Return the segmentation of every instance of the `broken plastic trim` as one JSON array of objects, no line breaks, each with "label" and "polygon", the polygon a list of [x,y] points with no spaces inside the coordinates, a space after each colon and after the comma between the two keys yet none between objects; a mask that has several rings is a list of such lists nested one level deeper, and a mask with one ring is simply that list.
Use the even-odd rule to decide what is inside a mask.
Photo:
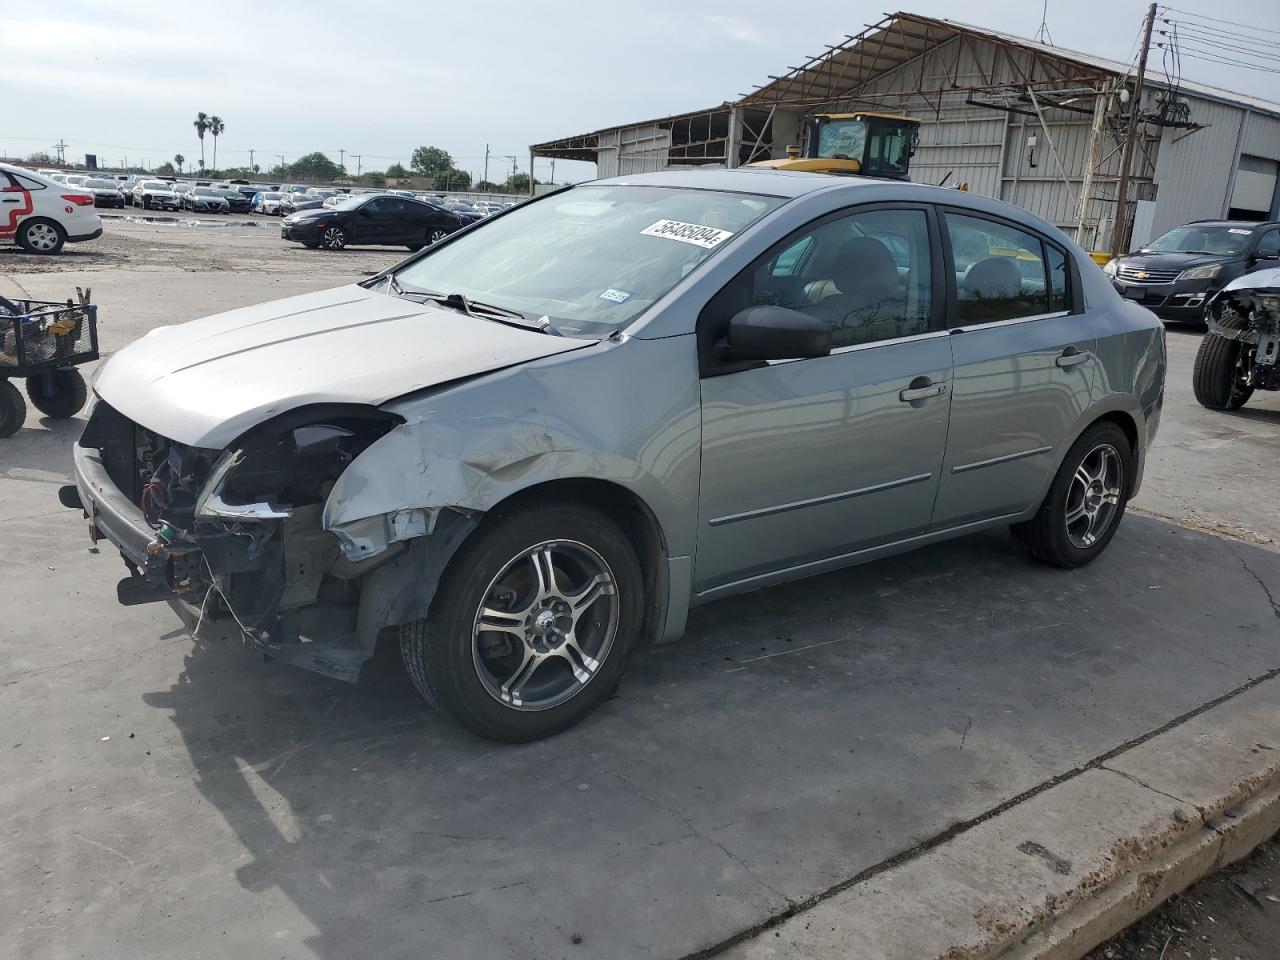
[{"label": "broken plastic trim", "polygon": [[338,538],[342,553],[349,561],[359,561],[376,556],[398,541],[405,541],[430,534],[434,531],[441,508],[414,508],[400,510],[359,519],[331,527],[330,531]]},{"label": "broken plastic trim", "polygon": [[216,463],[194,506],[194,514],[197,518],[248,521],[283,519],[291,516],[291,510],[280,507],[269,501],[240,504],[230,504],[223,499],[222,492],[226,480],[231,471],[244,460],[243,450],[230,450],[223,454]]}]

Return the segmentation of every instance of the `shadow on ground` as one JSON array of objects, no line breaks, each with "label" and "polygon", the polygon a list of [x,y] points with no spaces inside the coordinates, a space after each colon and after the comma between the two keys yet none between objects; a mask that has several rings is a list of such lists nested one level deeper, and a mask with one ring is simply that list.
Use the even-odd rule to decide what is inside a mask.
[{"label": "shadow on ground", "polygon": [[699,609],[683,642],[639,656],[617,695],[580,727],[543,743],[511,748],[476,740],[426,710],[404,678],[394,649],[381,651],[364,684],[351,687],[260,660],[230,641],[196,642],[171,687],[145,694],[146,703],[169,714],[195,767],[200,791],[226,821],[247,854],[232,880],[206,876],[198,892],[210,931],[238,921],[218,911],[236,898],[222,884],[283,893],[313,925],[306,943],[318,958],[507,956],[678,957],[720,941],[948,827],[1146,732],[1278,665],[1280,555],[1131,515],[1107,554],[1091,568],[1070,573],[1033,565],[1014,554],[1003,533],[981,536]]}]

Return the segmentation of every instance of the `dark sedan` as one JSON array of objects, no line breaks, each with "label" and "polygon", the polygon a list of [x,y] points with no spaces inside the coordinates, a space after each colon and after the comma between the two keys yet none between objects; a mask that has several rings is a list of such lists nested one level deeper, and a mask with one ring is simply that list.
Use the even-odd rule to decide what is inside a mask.
[{"label": "dark sedan", "polygon": [[1198,221],[1171,230],[1134,253],[1115,258],[1103,268],[1121,295],[1143,304],[1165,321],[1202,321],[1205,306],[1219,290],[1234,279],[1265,266],[1275,266],[1280,258],[1280,222]]},{"label": "dark sedan", "polygon": [[93,194],[95,207],[108,208],[124,208],[125,200],[119,181],[102,179],[88,179],[78,188]]},{"label": "dark sedan", "polygon": [[384,195],[360,195],[347,198],[334,207],[304,211],[290,215],[282,221],[281,236],[313,248],[340,249],[350,244],[377,245],[403,245],[414,251],[435,242],[471,222],[451,212],[413,199]]},{"label": "dark sedan", "polygon": [[245,213],[249,212],[251,208],[252,197],[248,196],[236,189],[232,188],[225,189],[217,188],[219,193],[228,201],[229,211]]}]

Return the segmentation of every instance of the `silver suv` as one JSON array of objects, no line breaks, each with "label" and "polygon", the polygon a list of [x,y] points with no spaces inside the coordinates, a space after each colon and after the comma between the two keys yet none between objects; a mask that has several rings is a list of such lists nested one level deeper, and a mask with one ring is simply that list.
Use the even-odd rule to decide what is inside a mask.
[{"label": "silver suv", "polygon": [[747,170],[652,174],[580,185],[465,229],[368,281],[157,330],[114,355],[96,378],[97,405],[75,452],[76,485],[61,496],[88,514],[91,534],[118,546],[132,572],[118,587],[123,603],[167,600],[190,621],[222,622],[274,657],[354,681],[381,636],[394,639],[421,694],[480,735],[513,742],[543,737],[577,722],[612,693],[632,655],[647,642],[679,638],[691,605],[869,560],[992,526],[1010,526],[1028,554],[1064,568],[1089,563],[1106,548],[1138,483],[1160,416],[1166,363],[1162,327],[1150,312],[1121,298],[1095,264],[1052,225],[1011,206],[958,191],[869,179]]}]

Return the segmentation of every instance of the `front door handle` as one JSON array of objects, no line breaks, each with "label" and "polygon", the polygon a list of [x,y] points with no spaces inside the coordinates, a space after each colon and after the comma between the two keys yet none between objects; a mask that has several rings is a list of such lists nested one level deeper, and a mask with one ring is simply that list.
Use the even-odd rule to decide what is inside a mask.
[{"label": "front door handle", "polygon": [[933,398],[943,395],[946,391],[947,387],[945,383],[930,383],[925,385],[909,387],[900,391],[899,396],[900,401],[908,403]]},{"label": "front door handle", "polygon": [[1071,368],[1087,361],[1093,356],[1089,351],[1081,351],[1074,347],[1068,347],[1063,353],[1056,358],[1055,363],[1060,368]]}]

